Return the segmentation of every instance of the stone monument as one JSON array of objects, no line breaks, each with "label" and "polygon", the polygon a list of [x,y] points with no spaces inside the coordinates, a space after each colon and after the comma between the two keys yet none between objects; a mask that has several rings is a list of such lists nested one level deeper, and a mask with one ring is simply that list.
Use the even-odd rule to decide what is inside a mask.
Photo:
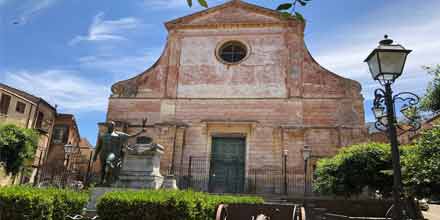
[{"label": "stone monument", "polygon": [[164,149],[161,145],[153,143],[148,143],[146,144],[135,144],[127,147],[123,149],[124,155],[121,171],[117,181],[114,185],[115,187],[130,188],[136,188],[159,189],[162,185],[164,177],[160,173],[160,158],[164,151]]},{"label": "stone monument", "polygon": [[123,152],[124,147],[126,146],[129,138],[138,136],[145,131],[145,127],[146,119],[142,120],[142,130],[134,135],[129,135],[125,133],[114,130],[115,126],[115,122],[111,121],[107,124],[107,133],[103,134],[98,140],[93,161],[97,161],[96,160],[99,154],[102,166],[101,171],[101,178],[100,185],[111,186],[116,182],[118,178],[120,169],[122,164]]},{"label": "stone monument", "polygon": [[[141,133],[145,132],[145,128],[146,118],[142,122],[142,130],[134,135],[130,135],[114,130],[115,122],[108,122],[108,131],[99,138],[94,157],[95,161],[99,155],[102,163],[101,186],[93,189],[91,193],[91,199],[86,209],[90,211],[96,210],[96,203],[99,198],[107,192],[119,190],[122,188],[139,189],[157,189],[161,188],[170,189],[178,189],[174,175],[168,175],[164,178],[160,172],[160,163],[161,157],[164,152],[164,147],[153,142],[151,138],[140,136]],[[138,137],[137,143],[132,145],[128,145],[128,139],[132,137]]]}]

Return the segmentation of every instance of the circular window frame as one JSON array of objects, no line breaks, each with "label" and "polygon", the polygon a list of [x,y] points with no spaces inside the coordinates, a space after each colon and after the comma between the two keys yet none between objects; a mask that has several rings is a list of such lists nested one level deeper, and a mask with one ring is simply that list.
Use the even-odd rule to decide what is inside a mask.
[{"label": "circular window frame", "polygon": [[[251,47],[245,42],[241,40],[237,40],[233,39],[235,40],[226,40],[222,41],[219,43],[218,44],[215,51],[215,55],[218,61],[219,61],[224,64],[229,65],[236,65],[240,64],[246,60],[247,60],[251,53]],[[246,55],[240,61],[234,62],[229,62],[223,59],[222,58],[220,55],[220,51],[226,44],[230,44],[228,43],[238,43],[245,47],[246,51]]]}]

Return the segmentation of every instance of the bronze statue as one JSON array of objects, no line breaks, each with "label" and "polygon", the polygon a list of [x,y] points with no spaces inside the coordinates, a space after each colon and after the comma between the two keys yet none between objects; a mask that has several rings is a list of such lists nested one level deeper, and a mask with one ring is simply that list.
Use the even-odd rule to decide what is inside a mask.
[{"label": "bronze statue", "polygon": [[129,135],[125,133],[114,130],[115,122],[111,121],[108,124],[107,128],[108,128],[107,132],[99,137],[94,156],[92,161],[96,161],[98,154],[101,161],[101,185],[110,185],[116,181],[118,176],[121,165],[122,165],[123,151],[124,146],[127,144],[129,138],[138,136],[145,131],[145,127],[146,119],[142,120],[142,130],[134,135]]}]

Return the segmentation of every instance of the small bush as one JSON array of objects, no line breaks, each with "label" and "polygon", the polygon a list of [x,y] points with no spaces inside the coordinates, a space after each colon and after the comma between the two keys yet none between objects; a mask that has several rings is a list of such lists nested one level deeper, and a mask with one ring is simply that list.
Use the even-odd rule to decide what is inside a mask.
[{"label": "small bush", "polygon": [[316,178],[314,184],[314,190],[320,193],[325,194],[347,196],[357,195],[363,192],[365,186],[374,191],[378,190],[384,195],[390,195],[392,184],[392,176],[389,171],[392,169],[391,158],[391,149],[389,145],[377,143],[364,143],[343,148],[333,157],[319,160],[315,172]]},{"label": "small bush", "polygon": [[88,195],[85,193],[80,193],[67,190],[51,189],[40,189],[29,187],[7,187],[3,188],[0,188],[0,219],[29,220],[63,220],[67,214],[77,214],[81,213],[88,200]]},{"label": "small bush", "polygon": [[263,199],[256,197],[220,196],[203,193],[188,191],[118,191],[107,193],[99,200],[97,207],[100,218],[104,220],[131,220],[129,219],[144,220],[150,219],[159,220],[202,220],[215,219],[215,214],[217,206],[222,203],[231,204],[258,204],[263,203]]},{"label": "small bush", "polygon": [[42,191],[48,194],[53,197],[53,202],[54,206],[53,215],[52,215],[54,220],[65,219],[65,216],[70,215],[78,214],[82,213],[83,208],[86,206],[89,197],[87,193],[79,193],[74,191],[68,190],[51,189],[47,189]]},{"label": "small bush", "polygon": [[27,188],[9,187],[0,189],[0,219],[29,220],[52,220],[53,207],[53,198],[50,196],[45,194],[37,193],[34,191]]}]

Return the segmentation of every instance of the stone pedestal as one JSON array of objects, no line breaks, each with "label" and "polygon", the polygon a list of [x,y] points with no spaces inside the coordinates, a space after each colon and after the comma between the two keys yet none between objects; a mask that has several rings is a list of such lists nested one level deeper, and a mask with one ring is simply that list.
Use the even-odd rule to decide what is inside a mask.
[{"label": "stone pedestal", "polygon": [[[102,197],[105,193],[119,190],[117,188],[101,187],[95,187],[90,190],[90,199],[86,207],[87,210],[90,211],[96,211],[96,206],[98,199]],[[77,214],[79,214],[78,212]]]},{"label": "stone pedestal", "polygon": [[178,189],[177,182],[177,181],[174,175],[167,175],[164,180],[163,183],[162,188],[165,189],[177,190]]},{"label": "stone pedestal", "polygon": [[160,173],[160,159],[163,152],[163,147],[157,144],[137,144],[127,148],[125,151],[122,166],[118,180],[114,186],[120,188],[154,189],[158,189],[162,186],[164,177]]}]

